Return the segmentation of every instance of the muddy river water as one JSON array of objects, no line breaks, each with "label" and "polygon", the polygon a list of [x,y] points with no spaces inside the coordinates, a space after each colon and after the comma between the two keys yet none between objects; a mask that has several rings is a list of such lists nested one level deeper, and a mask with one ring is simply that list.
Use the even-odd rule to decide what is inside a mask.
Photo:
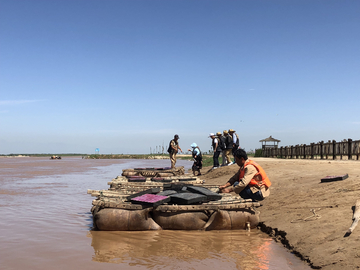
[{"label": "muddy river water", "polygon": [[[87,194],[87,189],[108,189],[107,182],[121,173],[122,169],[137,167],[152,167],[169,166],[169,160],[92,160],[79,157],[64,157],[60,160],[51,160],[47,158],[33,158],[23,157],[9,158],[1,157],[0,162],[0,269],[151,269],[296,269],[310,269],[308,266],[266,235],[256,230],[249,231],[165,231],[115,232],[92,231],[91,203],[94,198]],[[179,160],[177,164],[190,168],[192,162]]]}]

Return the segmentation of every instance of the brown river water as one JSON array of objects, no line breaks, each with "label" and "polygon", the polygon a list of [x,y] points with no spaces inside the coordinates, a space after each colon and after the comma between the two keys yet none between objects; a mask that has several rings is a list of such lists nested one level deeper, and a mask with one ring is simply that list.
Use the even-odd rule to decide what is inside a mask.
[{"label": "brown river water", "polygon": [[[108,189],[107,182],[121,173],[122,169],[137,167],[158,167],[171,165],[169,160],[92,160],[79,157],[64,157],[60,160],[51,160],[47,158],[36,158],[18,157],[14,158],[0,158],[0,269],[110,269],[225,269],[311,269],[307,265],[259,230],[245,231],[165,231],[115,232],[92,231],[91,203],[94,198],[87,194],[87,189]],[[177,165],[190,168],[192,164],[188,161],[178,161]]]}]

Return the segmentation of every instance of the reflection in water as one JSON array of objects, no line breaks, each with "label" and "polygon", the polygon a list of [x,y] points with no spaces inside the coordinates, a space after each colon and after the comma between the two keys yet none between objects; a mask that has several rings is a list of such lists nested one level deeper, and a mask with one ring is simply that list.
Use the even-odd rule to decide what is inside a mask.
[{"label": "reflection in water", "polygon": [[[108,189],[107,182],[121,173],[122,169],[136,167],[164,167],[169,165],[169,160],[89,160],[65,157],[61,160],[50,160],[46,158],[0,158],[0,209],[2,216],[0,220],[0,269],[81,269],[91,270],[106,269],[213,269],[221,268],[234,269],[310,269],[261,232],[253,229],[250,233],[243,231],[169,231],[115,232],[90,231],[92,224],[92,217],[90,212],[92,197],[86,193],[87,189]],[[192,163],[187,161],[179,161],[179,165],[186,165],[190,167]]]},{"label": "reflection in water", "polygon": [[269,241],[264,241],[257,249],[257,250],[253,252],[256,253],[258,260],[257,259],[257,264],[259,269],[269,269],[269,264],[270,260],[269,256],[270,256],[269,252],[270,250],[270,246],[271,242]]},{"label": "reflection in water", "polygon": [[219,267],[228,267],[232,269],[269,269],[269,250],[272,240],[261,233],[256,231],[250,233],[243,231],[165,231],[125,232],[114,232],[90,231],[88,236],[92,238],[92,246],[94,249],[93,261],[123,264],[140,265],[144,266],[149,269],[162,267],[167,268],[177,265],[194,267],[196,265],[202,269],[209,264],[212,268]]}]

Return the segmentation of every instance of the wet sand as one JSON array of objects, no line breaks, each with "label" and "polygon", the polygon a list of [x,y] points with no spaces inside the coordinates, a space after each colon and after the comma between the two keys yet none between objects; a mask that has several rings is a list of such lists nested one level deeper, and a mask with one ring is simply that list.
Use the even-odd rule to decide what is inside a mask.
[{"label": "wet sand", "polygon": [[[0,222],[0,269],[173,269],[217,269],[221,268],[234,269],[310,269],[307,265],[296,258],[266,234],[257,229],[250,232],[240,231],[215,231],[211,232],[193,231],[108,232],[91,231],[92,217],[90,212],[92,197],[86,193],[87,189],[108,189],[107,182],[121,173],[122,169],[136,167],[168,166],[169,160],[90,160],[73,157],[59,160],[51,160],[47,158],[0,158],[0,208],[2,215]],[[188,161],[178,161],[178,165],[184,165],[187,169],[193,164]]]},{"label": "wet sand", "polygon": [[[312,267],[326,270],[347,269],[360,269],[360,225],[354,230],[352,234],[346,237],[345,234],[352,224],[353,208],[357,199],[360,199],[360,161],[275,159],[271,158],[252,158],[264,168],[272,183],[270,196],[262,202],[263,206],[259,208],[262,225],[262,230],[266,232],[304,260],[309,262]],[[202,176],[208,184],[224,184],[240,168],[236,165],[218,168]],[[347,173],[350,177],[344,180],[325,183],[321,183],[321,178],[334,175],[343,175]],[[202,169],[204,174],[210,167]]]}]

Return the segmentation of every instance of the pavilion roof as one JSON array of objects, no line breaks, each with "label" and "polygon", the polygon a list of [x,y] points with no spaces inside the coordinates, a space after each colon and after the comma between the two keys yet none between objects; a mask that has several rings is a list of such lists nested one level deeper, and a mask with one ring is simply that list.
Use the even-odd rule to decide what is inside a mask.
[{"label": "pavilion roof", "polygon": [[260,140],[259,142],[280,142],[280,140],[274,138],[270,135],[271,136],[265,139]]}]

